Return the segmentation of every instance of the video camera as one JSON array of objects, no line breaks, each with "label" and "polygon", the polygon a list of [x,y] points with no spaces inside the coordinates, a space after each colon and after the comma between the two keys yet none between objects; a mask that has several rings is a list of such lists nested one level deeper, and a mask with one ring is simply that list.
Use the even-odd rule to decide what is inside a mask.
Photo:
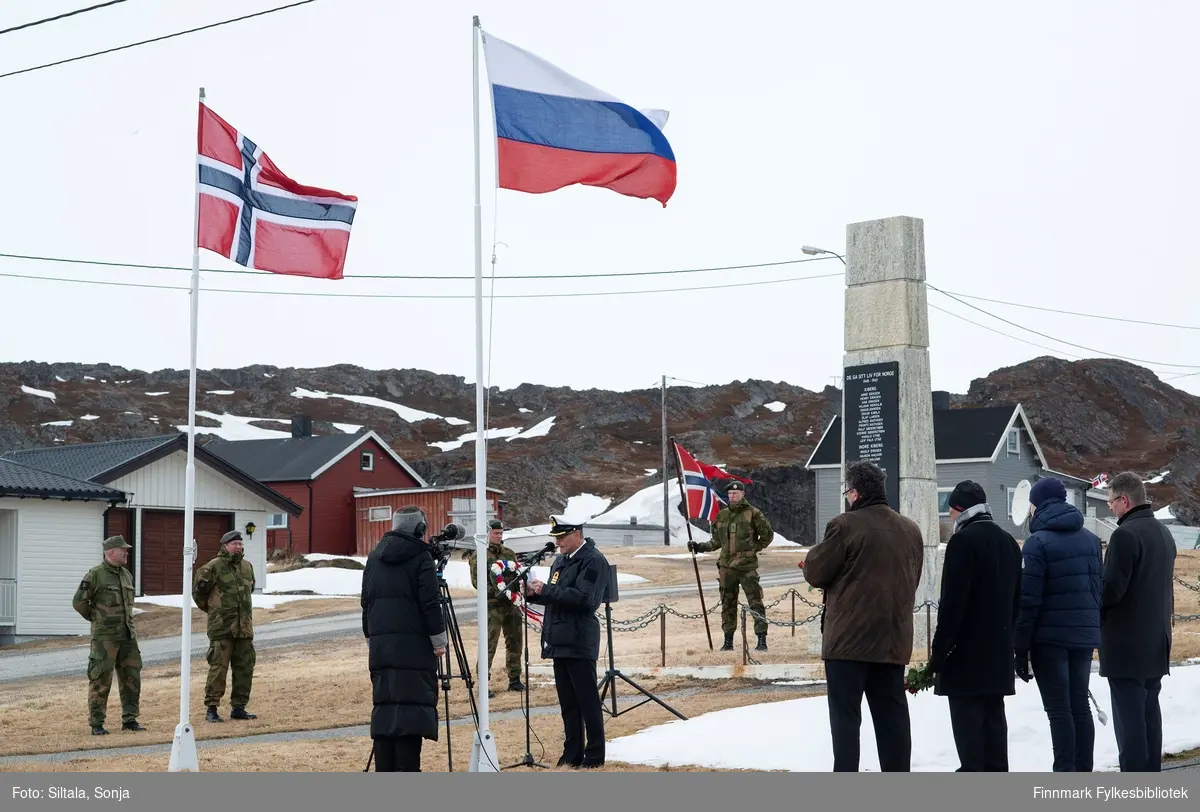
[{"label": "video camera", "polygon": [[[431,555],[436,559],[440,559],[439,573],[444,567],[446,562],[454,549],[464,549],[464,545],[457,544],[466,538],[466,531],[462,526],[454,523],[448,523],[440,532],[429,537],[428,542]],[[473,550],[473,542],[469,545]]]}]

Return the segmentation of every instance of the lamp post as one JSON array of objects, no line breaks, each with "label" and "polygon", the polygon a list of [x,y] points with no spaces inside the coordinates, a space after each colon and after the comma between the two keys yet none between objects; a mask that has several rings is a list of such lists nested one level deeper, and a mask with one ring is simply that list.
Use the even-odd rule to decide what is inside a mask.
[{"label": "lamp post", "polygon": [[811,246],[804,245],[801,249],[803,253],[814,256],[819,255],[830,255],[835,256],[845,264],[846,264],[844,257],[836,252]]}]

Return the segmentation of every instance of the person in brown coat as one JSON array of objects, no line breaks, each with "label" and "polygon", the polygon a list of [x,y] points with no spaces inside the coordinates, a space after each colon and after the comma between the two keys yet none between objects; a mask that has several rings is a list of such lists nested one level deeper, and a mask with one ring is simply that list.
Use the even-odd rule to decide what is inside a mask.
[{"label": "person in brown coat", "polygon": [[916,523],[893,510],[887,503],[885,474],[875,463],[858,462],[846,467],[844,493],[850,509],[828,522],[823,540],[811,549],[804,562],[805,579],[810,585],[825,590],[822,655],[825,667],[835,772],[859,771],[861,710],[864,693],[872,715],[881,769],[886,772],[905,772],[911,769],[911,727],[903,674],[913,652],[913,609],[923,565],[923,538]]}]

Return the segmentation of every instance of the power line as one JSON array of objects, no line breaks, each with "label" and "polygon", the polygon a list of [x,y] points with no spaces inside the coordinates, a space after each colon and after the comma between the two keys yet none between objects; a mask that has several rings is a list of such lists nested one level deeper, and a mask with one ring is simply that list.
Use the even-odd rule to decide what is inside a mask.
[{"label": "power line", "polygon": [[1133,358],[1103,351],[1083,345],[1057,338],[1051,335],[1032,329],[991,313],[951,294],[945,292],[926,282],[927,287],[948,297],[968,307],[1019,329],[1064,345],[1075,347],[1097,355],[1114,358],[1140,364],[1145,364],[1153,366],[1187,369],[1200,369],[1198,365],[1187,365]]},{"label": "power line", "polygon": [[[499,281],[528,279],[535,280],[635,277],[644,277],[765,268],[828,260],[832,257],[815,257],[734,265],[676,269],[656,271],[616,272],[576,274],[518,275],[488,277]],[[0,252],[0,258],[93,266],[148,270],[191,271],[191,267],[164,265],[144,264],[5,253]],[[355,274],[344,277],[348,279],[426,280],[474,280],[475,276],[407,275],[391,275]],[[250,270],[201,268],[201,272],[265,277],[265,272]]]},{"label": "power line", "polygon": [[[584,297],[655,294],[660,293],[676,293],[777,284],[841,276],[841,272],[828,274],[729,284],[662,289],[538,294],[505,294],[486,297],[504,299],[576,298]],[[351,294],[209,288],[201,288],[206,293],[316,297],[327,298],[390,299],[473,299],[474,295],[392,294]],[[190,287],[113,281],[109,280],[92,280],[5,273],[0,273],[0,277],[44,281],[50,281],[107,286],[162,290],[189,291]]]},{"label": "power line", "polygon": [[311,3],[317,0],[300,0],[290,4],[178,32],[91,53],[1,74],[0,79],[23,74],[117,52],[178,37],[290,9]]},{"label": "power line", "polygon": [[51,17],[0,30],[0,35],[6,34],[34,27],[96,10],[125,2],[127,0],[109,0],[109,1],[78,10],[67,12]]},{"label": "power line", "polygon": [[1200,331],[1200,326],[1175,324],[1142,320],[1065,310],[1060,308],[1052,308],[1025,304],[1000,300],[988,297],[975,296],[962,293],[943,291],[937,291],[953,296],[996,304],[1062,315],[1068,315],[1094,319],[1159,327]]}]

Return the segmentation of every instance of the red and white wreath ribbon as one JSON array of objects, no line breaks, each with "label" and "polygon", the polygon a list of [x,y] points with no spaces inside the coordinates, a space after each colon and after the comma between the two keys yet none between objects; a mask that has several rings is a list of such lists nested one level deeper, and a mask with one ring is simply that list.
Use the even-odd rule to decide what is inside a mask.
[{"label": "red and white wreath ribbon", "polygon": [[[491,573],[497,588],[503,592],[507,585],[505,578],[506,573],[518,573],[518,563],[510,560],[498,561],[491,565]],[[539,624],[543,621],[544,614],[529,607],[519,589],[514,588],[504,593],[513,604],[521,607],[525,616]]]}]

